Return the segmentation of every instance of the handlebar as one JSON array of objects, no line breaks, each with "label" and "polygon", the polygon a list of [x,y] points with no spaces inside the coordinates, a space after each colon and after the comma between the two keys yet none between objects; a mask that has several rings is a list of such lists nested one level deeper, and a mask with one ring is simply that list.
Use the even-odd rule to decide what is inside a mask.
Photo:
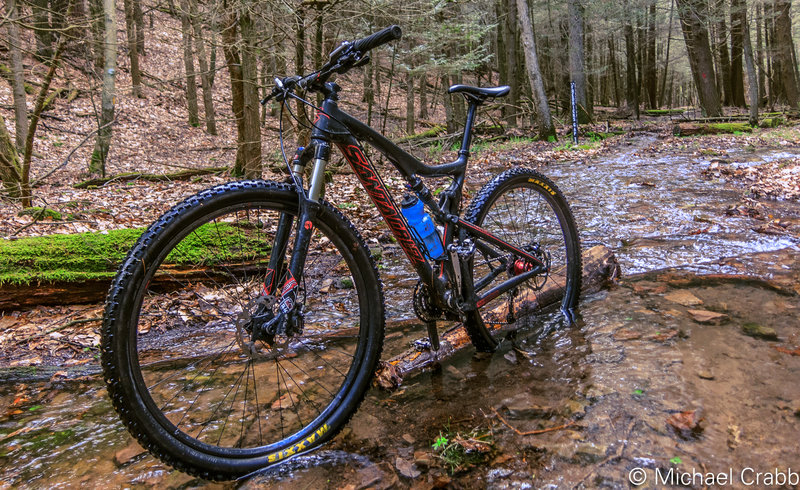
[{"label": "handlebar", "polygon": [[352,42],[345,41],[330,54],[330,60],[319,70],[304,77],[294,76],[281,79],[275,77],[275,86],[270,94],[261,101],[263,105],[277,96],[279,101],[286,97],[297,86],[309,90],[318,90],[333,73],[343,73],[354,67],[364,65],[369,59],[367,52],[379,46],[401,38],[402,31],[399,25],[392,25],[365,37]]},{"label": "handlebar", "polygon": [[377,32],[358,40],[354,41],[352,44],[352,50],[364,53],[384,44],[401,38],[402,31],[399,25],[392,25]]}]

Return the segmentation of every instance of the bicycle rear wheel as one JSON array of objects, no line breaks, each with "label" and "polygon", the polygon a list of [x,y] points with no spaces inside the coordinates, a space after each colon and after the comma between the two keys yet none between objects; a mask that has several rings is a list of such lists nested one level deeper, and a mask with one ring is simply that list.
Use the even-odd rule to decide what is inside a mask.
[{"label": "bicycle rear wheel", "polygon": [[[297,331],[251,341],[251,319],[275,308],[275,299],[262,293],[277,226],[281,215],[296,216],[298,198],[292,186],[262,181],[246,181],[222,185],[193,196],[166,213],[143,234],[121,267],[110,289],[103,328],[102,365],[113,404],[131,433],[155,456],[183,471],[209,479],[233,479],[323,444],[339,431],[356,410],[370,384],[382,347],[384,319],[382,291],[375,266],[363,241],[347,219],[325,202],[318,214],[297,298],[303,312],[303,324]],[[292,249],[292,234],[283,250],[286,264]]]},{"label": "bicycle rear wheel", "polygon": [[[465,326],[473,343],[479,351],[493,351],[498,344],[494,332],[502,325],[547,305],[559,302],[564,310],[570,310],[577,305],[581,284],[581,260],[579,238],[571,211],[564,197],[553,182],[538,172],[523,168],[514,168],[501,173],[480,190],[465,213],[465,220],[481,227],[518,248],[538,256],[547,266],[546,271],[527,280],[513,290],[514,300],[510,302],[508,294],[501,295],[479,306],[478,310],[468,314]],[[464,279],[473,281],[473,287],[478,295],[487,291],[513,276],[530,269],[532,265],[514,254],[502,251],[478,239],[478,245],[471,261],[472,277]]]}]

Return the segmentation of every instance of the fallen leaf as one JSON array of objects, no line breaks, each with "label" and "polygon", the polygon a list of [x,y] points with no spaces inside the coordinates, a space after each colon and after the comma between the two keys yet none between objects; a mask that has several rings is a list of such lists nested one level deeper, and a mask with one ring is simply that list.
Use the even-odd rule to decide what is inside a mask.
[{"label": "fallen leaf", "polygon": [[704,310],[699,310],[689,309],[688,312],[696,322],[706,324],[713,324],[717,325],[722,323],[728,320],[728,316],[726,314]]},{"label": "fallen leaf", "polygon": [[666,421],[667,425],[683,437],[687,437],[699,434],[704,428],[699,424],[704,420],[699,410],[689,410],[673,414],[668,417]]}]

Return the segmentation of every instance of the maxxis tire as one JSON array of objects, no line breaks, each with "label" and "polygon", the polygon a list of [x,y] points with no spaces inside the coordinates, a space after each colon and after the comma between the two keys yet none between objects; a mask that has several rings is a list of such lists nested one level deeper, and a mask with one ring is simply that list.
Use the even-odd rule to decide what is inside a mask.
[{"label": "maxxis tire", "polygon": [[[142,389],[140,366],[137,357],[137,324],[144,293],[155,271],[170,249],[182,240],[180,234],[210,216],[228,209],[245,208],[259,203],[296,214],[298,198],[292,185],[256,180],[224,184],[198,193],[172,208],[145,231],[120,267],[108,294],[102,330],[101,361],[107,388],[115,408],[128,430],[142,446],[162,461],[187,473],[211,480],[228,480],[240,477],[316,447],[328,441],[342,429],[356,411],[370,385],[381,354],[384,331],[384,297],[376,266],[362,238],[350,222],[328,203],[323,202],[314,228],[332,235],[331,241],[344,258],[352,279],[361,320],[356,326],[356,353],[339,391],[324,411],[306,427],[280,441],[256,448],[207,450],[200,444],[186,444],[187,435],[165,425],[163,413],[152,413],[153,402],[148,391]],[[307,440],[298,436],[301,432],[310,436]],[[256,372],[253,367],[254,385]]]},{"label": "maxxis tire", "polygon": [[[533,190],[549,207],[556,216],[565,247],[564,256],[566,263],[566,286],[561,307],[565,310],[571,310],[577,305],[581,287],[581,255],[578,231],[570,208],[562,193],[552,181],[537,171],[520,166],[503,172],[495,177],[480,190],[471,202],[464,215],[466,221],[484,227],[484,219],[504,194],[515,189],[526,188]],[[486,326],[479,311],[468,313],[465,326],[472,342],[479,351],[492,352],[498,344],[492,333]]]}]

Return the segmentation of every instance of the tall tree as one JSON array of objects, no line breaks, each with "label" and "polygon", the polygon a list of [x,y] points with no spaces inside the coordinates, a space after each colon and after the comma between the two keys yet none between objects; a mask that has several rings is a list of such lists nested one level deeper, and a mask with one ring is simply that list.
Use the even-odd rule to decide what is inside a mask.
[{"label": "tall tree", "polygon": [[590,120],[590,116],[587,101],[586,73],[584,65],[585,56],[583,43],[584,41],[584,9],[579,0],[568,0],[569,45],[569,69],[571,81],[575,83],[576,103],[578,107],[578,119],[580,124],[587,124]]},{"label": "tall tree", "polygon": [[626,84],[626,99],[629,110],[632,110],[636,118],[639,119],[639,96],[638,85],[636,77],[636,63],[634,37],[629,8],[629,4],[627,0],[623,0],[624,32],[626,51],[626,73],[627,77]]},{"label": "tall tree", "polygon": [[262,173],[261,138],[259,119],[259,105],[257,71],[258,57],[256,51],[258,36],[250,10],[247,5],[240,14],[240,25],[242,42],[241,57],[243,92],[243,120],[245,132],[242,138],[242,142],[245,148],[244,152],[244,176],[248,178],[260,178]]},{"label": "tall tree", "polygon": [[739,107],[745,107],[743,65],[744,33],[746,22],[746,5],[745,0],[731,0],[730,8],[731,26],[731,64],[730,68],[731,72],[730,76],[731,80],[731,104]]},{"label": "tall tree", "polygon": [[537,107],[537,121],[539,128],[539,137],[544,140],[554,139],[556,135],[544,86],[539,65],[532,25],[528,7],[527,0],[516,0],[517,16],[524,48],[525,64]]},{"label": "tall tree", "polygon": [[189,16],[193,30],[193,37],[195,41],[198,62],[200,69],[201,84],[203,92],[203,102],[205,115],[206,131],[210,134],[217,135],[215,110],[213,105],[211,75],[211,71],[208,65],[206,53],[201,20],[198,12],[196,0],[189,0],[189,4],[190,12]]},{"label": "tall tree", "polygon": [[677,6],[689,58],[690,66],[701,106],[708,117],[721,116],[721,106],[715,83],[715,78],[707,26],[707,16],[703,0],[677,0]]},{"label": "tall tree", "polygon": [[750,28],[747,20],[745,8],[745,13],[742,19],[743,27],[743,37],[742,44],[748,78],[750,105],[750,114],[749,121],[752,126],[758,125],[758,109],[760,100],[759,91],[759,85],[758,80],[750,37]]},{"label": "tall tree", "polygon": [[[716,79],[720,96],[723,105],[732,105],[732,96],[731,65],[728,46],[728,28],[726,22],[726,0],[712,0],[714,9],[713,13],[715,40],[714,45],[714,49],[719,60],[719,66]],[[706,6],[700,2],[693,2],[697,5],[698,12],[702,13]]]},{"label": "tall tree", "polygon": [[192,45],[192,28],[189,16],[189,9],[187,0],[182,0],[180,12],[184,68],[184,74],[186,81],[186,94],[189,124],[195,127],[199,125],[199,111],[197,97],[197,88],[194,64],[194,59]]},{"label": "tall tree", "polygon": [[[18,7],[16,0],[7,0],[6,6],[9,19],[8,23],[9,47],[11,52],[13,97],[15,112],[15,126],[16,130],[15,134],[16,148],[19,153],[23,151],[27,134],[27,127],[28,121],[26,99],[24,84],[24,69],[22,59],[22,47],[19,33],[18,24],[20,16]],[[5,130],[5,126],[3,122],[3,126],[0,130]]]},{"label": "tall tree", "polygon": [[794,109],[800,108],[800,103],[798,91],[798,82],[796,79],[795,66],[795,62],[793,54],[793,40],[791,26],[791,0],[775,0],[775,9],[777,14],[775,20],[775,29],[776,59],[780,64],[780,70],[779,74],[782,84],[787,103]]},{"label": "tall tree", "polygon": [[128,51],[130,63],[130,69],[132,84],[132,94],[136,97],[142,97],[141,86],[141,73],[139,65],[139,53],[136,33],[138,28],[134,16],[134,8],[133,6],[134,0],[124,0],[125,23],[126,27],[127,41]]},{"label": "tall tree", "polygon": [[117,26],[115,0],[103,0],[104,24],[104,66],[101,99],[101,109],[95,146],[90,160],[89,173],[105,176],[105,171],[112,133],[111,123],[114,119],[115,105],[115,86],[117,51]]}]

